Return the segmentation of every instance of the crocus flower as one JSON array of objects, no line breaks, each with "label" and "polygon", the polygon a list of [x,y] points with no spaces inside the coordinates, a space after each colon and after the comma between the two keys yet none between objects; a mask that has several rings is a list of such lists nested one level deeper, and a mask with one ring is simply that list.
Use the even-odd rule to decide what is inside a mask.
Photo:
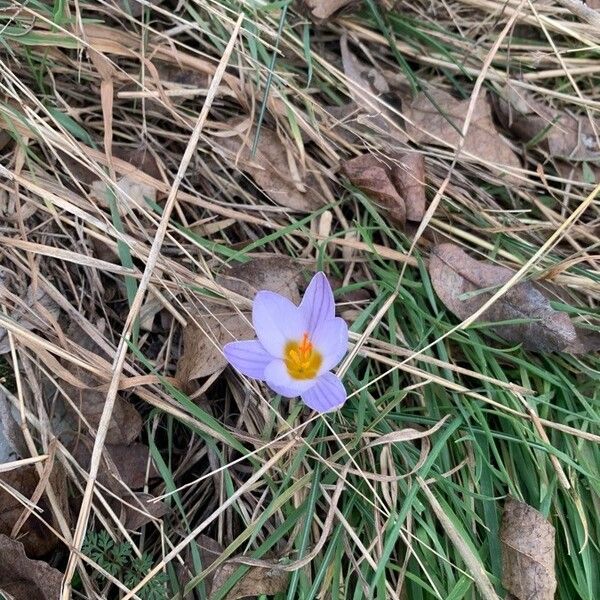
[{"label": "crocus flower", "polygon": [[327,412],[341,407],[346,399],[346,391],[338,377],[331,372],[346,353],[348,340],[348,329],[344,320],[335,316],[335,305],[332,290],[324,274],[320,271],[312,279],[299,306],[295,306],[290,300],[276,293],[265,291],[258,292],[253,303],[252,321],[258,339],[228,343],[223,350],[228,362],[246,376],[266,382],[271,389],[285,397],[300,396],[306,405],[320,412]]}]

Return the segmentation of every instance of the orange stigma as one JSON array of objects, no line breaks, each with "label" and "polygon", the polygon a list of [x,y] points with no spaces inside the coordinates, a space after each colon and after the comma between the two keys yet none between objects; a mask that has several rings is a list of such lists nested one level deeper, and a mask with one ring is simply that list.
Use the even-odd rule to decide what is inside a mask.
[{"label": "orange stigma", "polygon": [[316,351],[306,332],[305,331],[300,342],[295,341],[291,341],[286,344],[284,351],[284,359],[289,375],[293,378],[299,380],[311,379],[315,377],[322,363],[322,357],[320,353]]},{"label": "orange stigma", "polygon": [[298,350],[302,358],[305,359],[309,358],[311,353],[313,349],[313,346],[309,339],[308,333],[304,332],[301,342],[298,347]]}]

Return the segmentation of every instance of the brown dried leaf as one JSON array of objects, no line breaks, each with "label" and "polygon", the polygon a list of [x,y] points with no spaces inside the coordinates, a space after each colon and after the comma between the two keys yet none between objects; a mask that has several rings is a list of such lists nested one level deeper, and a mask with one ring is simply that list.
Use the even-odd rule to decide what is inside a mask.
[{"label": "brown dried leaf", "polygon": [[[92,196],[104,207],[109,207],[108,194],[109,186],[99,178],[98,174],[85,166],[69,155],[58,150],[57,152],[61,160],[77,182],[90,187]],[[135,203],[130,200],[135,199],[138,204],[144,204],[144,196],[154,200],[157,196],[157,190],[149,185],[137,182],[127,172],[122,174],[117,181],[117,186],[121,192],[117,194],[117,206],[121,214],[125,214],[135,207]],[[141,171],[154,178],[161,180],[160,169],[152,153],[144,146],[137,148],[126,146],[112,145],[112,152],[113,156],[130,164],[132,173],[136,171]]]},{"label": "brown dried leaf", "polygon": [[517,600],[553,600],[557,585],[554,565],[555,557],[555,529],[548,520],[536,510],[522,502],[510,498],[505,502],[500,532],[500,538],[502,545],[502,584]]},{"label": "brown dried leaf", "polygon": [[[494,109],[499,121],[521,141],[527,143],[535,140],[537,145],[552,156],[575,160],[600,160],[600,145],[592,124],[588,118],[554,110],[545,104],[534,99],[531,94],[507,85],[504,91],[504,97],[494,97]],[[595,124],[595,131],[600,133],[600,122]]]},{"label": "brown dried leaf", "polygon": [[6,131],[2,129],[0,129],[0,151],[2,151],[13,139],[11,135]]},{"label": "brown dried leaf", "polygon": [[[74,405],[77,410],[70,404],[66,405],[76,431],[81,430],[79,411],[87,423],[96,432],[98,427],[104,407],[106,397],[106,393],[96,389],[100,384],[90,372],[74,366],[69,365],[73,375],[89,387],[80,388],[67,382],[63,382],[63,389]],[[142,428],[142,419],[137,410],[126,400],[119,395],[116,399],[106,439],[106,444],[129,444],[137,438]],[[89,336],[74,323],[69,328],[68,335],[71,339],[76,340],[79,347],[94,353],[104,359],[108,358]]]},{"label": "brown dried leaf", "polygon": [[[8,489],[12,488],[16,492],[28,499],[32,498],[40,481],[34,465],[29,465],[0,474],[0,480],[4,484],[0,489],[0,534],[9,535],[25,510],[25,506]],[[45,555],[55,547],[58,541],[45,525],[43,521],[31,514],[20,529],[19,534],[20,541],[24,544],[27,552],[30,556],[37,557]],[[37,507],[41,510],[40,517],[55,526],[50,505],[44,494],[37,503]],[[55,464],[54,475],[51,479],[55,491],[63,492],[57,487],[66,485],[63,472],[59,473],[59,469]],[[0,551],[0,570],[4,558]]]},{"label": "brown dried leaf", "polygon": [[[60,313],[58,305],[39,287],[30,285],[23,297],[19,298],[12,295],[3,282],[2,274],[0,272],[0,299],[15,307],[10,312],[11,319],[27,330],[41,329],[47,326],[49,318],[56,319]],[[4,354],[10,351],[10,347],[7,330],[0,326],[0,355]]]},{"label": "brown dried leaf", "polygon": [[406,209],[404,200],[395,187],[391,179],[391,170],[389,166],[371,154],[365,154],[345,162],[342,166],[342,170],[349,180],[374,200],[382,205],[396,224],[404,225],[406,220]]},{"label": "brown dried leaf", "polygon": [[[130,488],[134,490],[143,488],[146,482],[146,474],[149,458],[149,448],[145,444],[139,443],[134,443],[127,445],[107,445],[106,448],[118,472],[120,479]],[[150,461],[149,477],[156,476],[157,472]]]},{"label": "brown dried leaf", "polygon": [[[251,177],[257,185],[276,203],[298,212],[310,212],[325,204],[316,177],[310,173],[311,168],[316,170],[316,165],[307,158],[308,173],[300,179],[291,169],[289,161],[293,159],[290,146],[286,146],[274,131],[266,127],[261,127],[256,153],[253,157],[251,151],[256,129],[251,127],[250,132],[239,130],[239,120],[233,120],[229,126],[231,132],[238,132],[234,136],[218,138],[218,144],[225,153],[227,158]],[[297,163],[298,173],[302,167]]]},{"label": "brown dried leaf", "polygon": [[359,5],[359,0],[300,0],[301,6],[304,5],[304,8],[307,9],[316,22],[321,23],[331,18],[344,9],[351,10]]},{"label": "brown dried leaf", "polygon": [[381,95],[390,93],[390,88],[386,79],[380,71],[361,62],[349,48],[347,36],[343,35],[340,41],[341,56],[345,75],[352,84],[348,88],[354,103],[345,107],[340,107],[328,109],[334,117],[339,110],[351,111],[359,108],[367,114],[356,118],[362,128],[369,128],[384,138],[390,138],[397,142],[408,142],[408,137],[400,125],[398,116],[381,101]]},{"label": "brown dried leaf", "polygon": [[[439,106],[439,110],[424,93],[420,93],[410,102],[404,103],[403,112],[406,119],[406,131],[416,142],[447,146],[457,147],[461,139],[461,134],[470,100],[459,100],[443,90],[429,90],[428,95]],[[467,134],[465,138],[463,150],[492,164],[515,168],[520,168],[521,162],[508,143],[495,128],[490,105],[486,98],[482,97],[477,99]]]},{"label": "brown dried leaf", "polygon": [[129,530],[136,531],[155,519],[160,519],[171,510],[168,505],[162,501],[155,501],[155,497],[150,494],[142,492],[137,492],[133,498],[126,498],[127,502],[137,509],[127,507],[125,513],[125,527]]},{"label": "brown dried leaf", "polygon": [[298,304],[300,300],[299,287],[303,281],[302,273],[297,261],[287,256],[274,254],[272,255],[264,254],[242,264],[237,264],[222,274],[216,277],[216,282],[231,291],[252,300],[259,290],[267,290],[278,293],[287,297],[293,302]]},{"label": "brown dried leaf", "polygon": [[[237,600],[242,598],[253,597],[264,595],[270,596],[284,592],[287,588],[290,572],[280,569],[277,562],[273,560],[273,564],[272,568],[251,566],[239,582],[238,581],[224,597],[224,600]],[[222,587],[231,576],[241,565],[238,563],[230,560],[225,562],[216,569],[212,582],[211,591],[211,595],[215,595],[218,590]]]},{"label": "brown dried leaf", "polygon": [[[152,186],[137,181],[124,172],[117,180],[115,193],[117,200],[117,207],[121,215],[125,215],[132,210],[145,205],[145,198],[155,202],[157,197],[157,190]],[[132,171],[141,171],[156,179],[161,179],[160,169],[154,157],[146,147],[134,148],[113,146],[113,156],[127,162],[132,166]],[[109,207],[109,190],[113,188],[104,181],[96,179],[91,183],[91,196],[100,202],[105,208]]]},{"label": "brown dried leaf", "polygon": [[381,159],[369,154],[365,154],[345,162],[342,166],[342,170],[351,182],[376,201],[381,203],[395,223],[404,225],[406,220],[421,221],[427,207],[424,186],[424,160],[420,154],[413,153],[395,154],[390,160]]},{"label": "brown dried leaf", "polygon": [[202,313],[195,316],[200,326],[190,322],[183,332],[183,352],[178,364],[177,377],[182,384],[186,384],[195,379],[209,376],[216,372],[224,369],[227,364],[222,352],[223,345],[229,342],[237,340],[250,339],[254,337],[254,330],[250,324],[251,320],[249,313],[240,314],[231,312],[229,308],[210,304],[212,313]]},{"label": "brown dried leaf", "polygon": [[[118,495],[124,492],[123,484],[133,490],[144,488],[146,480],[146,471],[149,455],[149,449],[145,444],[139,443],[129,444],[106,444],[104,451],[104,458],[109,455],[111,463],[104,461],[97,477],[101,484],[110,489]],[[71,443],[71,452],[79,464],[84,470],[88,471],[93,447],[93,439],[83,436]],[[150,462],[149,478],[155,477],[157,472],[152,462]]]},{"label": "brown dried leaf", "polygon": [[0,533],[0,595],[4,593],[11,596],[16,600],[55,600],[60,597],[62,573],[51,567],[45,562],[31,559],[26,556],[23,544]]},{"label": "brown dried leaf", "polygon": [[[220,306],[215,303],[205,303],[207,309],[195,316],[199,326],[191,322],[183,331],[183,352],[177,368],[177,378],[184,384],[201,377],[206,377],[226,367],[227,363],[222,352],[223,344],[233,341],[254,338],[254,331],[251,325],[251,317],[249,313],[240,313],[228,306]],[[299,285],[302,280],[302,270],[291,258],[274,255],[253,259],[242,265],[237,265],[224,274],[217,276],[216,281],[225,288],[251,300],[259,290],[268,290],[284,295],[297,304],[300,298]]]},{"label": "brown dried leaf", "polygon": [[[526,281],[517,284],[480,316],[479,322],[496,322],[519,319],[528,320],[524,323],[493,326],[493,332],[511,342],[520,343],[527,349],[542,352],[560,351],[578,353],[584,351],[582,337],[566,314],[552,309],[548,300],[531,282]],[[429,272],[435,291],[447,308],[459,318],[464,320],[474,313],[514,274],[513,270],[473,259],[460,248],[452,244],[443,244],[435,247],[429,263]]]}]

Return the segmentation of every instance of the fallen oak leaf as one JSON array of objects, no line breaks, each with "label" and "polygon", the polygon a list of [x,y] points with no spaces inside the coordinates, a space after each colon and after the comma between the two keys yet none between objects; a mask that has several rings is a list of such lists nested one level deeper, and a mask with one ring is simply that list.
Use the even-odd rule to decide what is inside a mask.
[{"label": "fallen oak leaf", "polygon": [[28,558],[22,543],[0,533],[0,591],[0,595],[5,594],[17,600],[55,600],[60,597],[62,573],[45,562]]},{"label": "fallen oak leaf", "polygon": [[[493,328],[494,333],[511,342],[522,344],[525,349],[541,352],[564,352],[579,353],[583,352],[583,332],[578,331],[567,314],[552,309],[549,300],[528,280],[514,286],[479,317],[478,322],[496,323],[505,321],[520,320],[526,322],[513,324],[496,324]],[[494,292],[514,275],[514,270],[473,259],[455,244],[441,244],[434,248],[429,264],[429,273],[434,289],[446,307],[460,319],[467,319],[484,305]]]},{"label": "fallen oak leaf", "polygon": [[553,600],[557,585],[554,563],[555,559],[555,528],[542,514],[530,506],[510,497],[505,503],[500,530],[500,539],[502,546],[502,584],[518,600]]},{"label": "fallen oak leaf", "polygon": [[[426,143],[456,149],[463,138],[461,133],[470,103],[470,99],[458,100],[444,90],[431,90],[426,94],[422,92],[418,94],[410,101],[403,102],[403,113],[406,123],[406,130],[409,136],[418,143]],[[486,97],[478,97],[475,103],[472,118],[464,140],[463,151],[492,164],[490,167],[497,175],[509,178],[501,167],[516,169],[521,168],[521,162],[509,144],[497,130],[493,122],[491,107]]]},{"label": "fallen oak leaf", "polygon": [[518,90],[513,86],[507,85],[503,91],[503,96],[492,96],[494,109],[500,123],[521,141],[527,144],[538,146],[553,157],[575,160],[600,160],[600,147],[597,135],[600,131],[600,123],[592,124],[588,118],[572,115],[564,111],[557,111],[534,99],[532,95],[523,90]]}]

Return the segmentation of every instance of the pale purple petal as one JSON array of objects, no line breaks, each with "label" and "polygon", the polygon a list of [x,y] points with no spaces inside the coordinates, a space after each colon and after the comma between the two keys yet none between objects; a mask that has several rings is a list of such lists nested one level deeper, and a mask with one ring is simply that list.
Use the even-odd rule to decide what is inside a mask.
[{"label": "pale purple petal", "polygon": [[341,407],[345,403],[347,396],[345,388],[337,376],[330,372],[327,372],[319,377],[314,386],[301,394],[304,403],[312,409],[322,413],[331,411]]},{"label": "pale purple petal", "polygon": [[337,317],[320,323],[312,336],[311,341],[318,352],[320,352],[323,358],[323,362],[320,369],[320,373],[330,370],[337,365],[346,353],[348,344],[348,328],[346,322],[342,319]]},{"label": "pale purple petal", "polygon": [[299,307],[301,313],[305,324],[305,329],[311,336],[321,322],[335,317],[335,304],[332,289],[324,273],[319,271],[314,276],[309,284]]},{"label": "pale purple petal", "polygon": [[254,300],[252,318],[257,337],[266,350],[275,358],[282,358],[286,343],[293,340],[300,340],[305,330],[299,310],[290,300],[278,294],[268,291],[259,291]]},{"label": "pale purple petal", "polygon": [[223,349],[225,357],[229,363],[244,375],[260,380],[264,380],[264,373],[267,365],[274,359],[265,349],[259,341],[255,340],[232,342],[225,345]]},{"label": "pale purple petal", "polygon": [[289,375],[285,363],[281,360],[273,360],[265,370],[265,379],[267,384],[275,391],[283,396],[291,398],[298,396],[315,384],[315,379],[305,380],[298,380],[294,379]]}]

